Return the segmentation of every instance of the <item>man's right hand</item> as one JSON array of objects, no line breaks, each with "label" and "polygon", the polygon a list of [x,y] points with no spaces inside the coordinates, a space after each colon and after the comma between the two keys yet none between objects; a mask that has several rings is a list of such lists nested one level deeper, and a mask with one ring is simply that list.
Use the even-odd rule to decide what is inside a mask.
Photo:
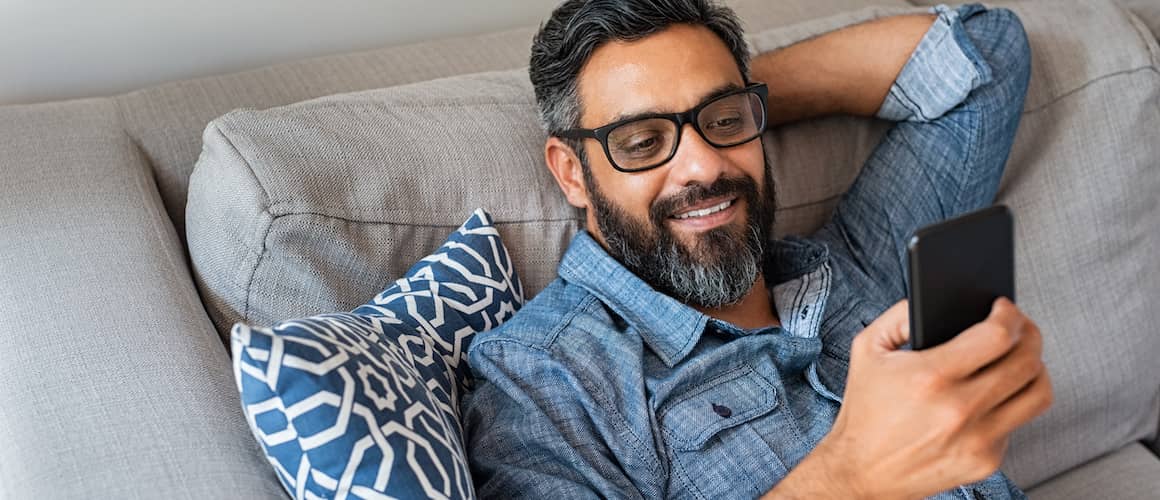
[{"label": "man's right hand", "polygon": [[899,350],[909,337],[907,301],[899,302],[880,316],[853,340],[844,401],[831,432],[769,495],[773,498],[792,498],[831,494],[851,498],[921,498],[964,484],[984,479],[998,469],[1005,453],[1010,432],[1044,412],[1050,406],[1053,398],[1050,379],[1041,360],[1042,339],[1037,325],[1006,298],[996,300],[988,317],[944,344],[922,351]]}]

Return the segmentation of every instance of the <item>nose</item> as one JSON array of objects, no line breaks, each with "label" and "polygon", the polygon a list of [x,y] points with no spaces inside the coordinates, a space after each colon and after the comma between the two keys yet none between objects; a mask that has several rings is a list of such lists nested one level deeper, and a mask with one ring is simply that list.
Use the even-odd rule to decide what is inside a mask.
[{"label": "nose", "polygon": [[721,150],[710,144],[695,130],[691,124],[684,124],[678,148],[674,156],[670,161],[669,177],[671,182],[681,187],[695,184],[710,185],[723,175],[724,171],[728,168],[728,162]]}]

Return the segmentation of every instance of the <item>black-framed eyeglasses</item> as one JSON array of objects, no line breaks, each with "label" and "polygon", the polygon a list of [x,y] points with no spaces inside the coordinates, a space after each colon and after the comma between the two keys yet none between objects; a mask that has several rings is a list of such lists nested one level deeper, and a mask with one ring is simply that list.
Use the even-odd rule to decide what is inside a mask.
[{"label": "black-framed eyeglasses", "polygon": [[745,87],[730,91],[713,98],[683,113],[659,114],[647,114],[615,122],[593,129],[572,129],[561,132],[560,137],[575,139],[594,138],[600,142],[612,166],[619,171],[628,173],[644,171],[661,166],[673,158],[678,148],[684,123],[689,123],[706,142],[718,148],[737,146],[757,138],[765,130],[768,89],[764,83],[754,83]]}]

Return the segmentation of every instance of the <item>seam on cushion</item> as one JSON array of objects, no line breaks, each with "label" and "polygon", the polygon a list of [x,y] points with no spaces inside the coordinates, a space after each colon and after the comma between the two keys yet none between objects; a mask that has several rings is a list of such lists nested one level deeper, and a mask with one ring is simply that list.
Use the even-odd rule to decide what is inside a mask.
[{"label": "seam on cushion", "polygon": [[841,198],[845,193],[845,191],[836,194],[827,196],[817,200],[801,203],[794,205],[789,205],[777,207],[776,210],[779,211],[808,207],[825,203]]},{"label": "seam on cushion", "polygon": [[[302,216],[311,216],[339,220],[352,223],[416,227],[435,228],[457,228],[461,226],[463,222],[447,224],[429,224],[385,221],[363,220],[314,212],[303,211],[303,212],[284,213],[272,217],[275,220],[285,217]],[[493,220],[492,225],[500,225],[529,224],[543,222],[555,222],[582,221],[582,218],[557,218],[502,221]]]},{"label": "seam on cushion", "polygon": [[[473,96],[469,98],[458,100],[454,97],[449,97],[438,101],[412,102],[397,103],[382,99],[354,99],[350,100],[340,99],[324,99],[316,101],[308,101],[298,104],[303,104],[302,108],[307,108],[315,106],[327,108],[347,108],[355,104],[367,104],[388,107],[392,109],[423,109],[436,107],[441,108],[461,108],[467,105],[491,105],[499,107],[518,107],[522,108],[529,107],[534,113],[536,105],[534,101],[521,97],[519,102],[503,99],[498,99],[492,96]],[[432,100],[441,99],[438,97],[427,97]],[[299,109],[295,107],[289,109]]]},{"label": "seam on cushion", "polygon": [[245,289],[245,299],[242,311],[242,320],[249,322],[249,303],[251,298],[253,285],[258,269],[263,262],[266,251],[268,238],[276,218],[271,214],[269,193],[252,167],[250,161],[237,147],[223,129],[218,121],[214,119],[208,126],[214,127],[219,135],[244,163],[249,174],[261,190],[263,198],[262,211],[265,216],[266,226],[262,235],[260,248],[256,250],[247,245],[243,245],[245,249],[255,255],[255,264],[250,268],[250,272]]},{"label": "seam on cushion", "polygon": [[250,275],[246,287],[246,298],[243,309],[242,315],[242,319],[248,321],[249,311],[249,304],[252,293],[253,284],[257,273],[258,268],[262,265],[266,251],[268,238],[275,221],[271,219],[267,224],[261,240],[262,246],[261,252],[257,254],[255,263],[250,270]]},{"label": "seam on cushion", "polygon": [[249,111],[257,111],[251,108],[246,108],[232,111],[210,122],[207,126],[213,126],[232,149],[237,153],[238,157],[243,159],[251,176],[262,191],[265,201],[265,211],[268,215],[272,215],[272,209],[278,203],[272,203],[270,193],[253,167],[250,159],[234,142],[226,132],[222,125],[226,122],[232,120],[234,115]]},{"label": "seam on cushion", "polygon": [[1082,85],[1059,95],[1047,102],[1036,107],[1023,112],[1024,115],[1035,113],[1053,105],[1057,102],[1072,95],[1077,93],[1098,82],[1115,77],[1132,74],[1143,71],[1150,71],[1160,76],[1160,71],[1156,66],[1149,65],[1110,73],[1090,80]]}]

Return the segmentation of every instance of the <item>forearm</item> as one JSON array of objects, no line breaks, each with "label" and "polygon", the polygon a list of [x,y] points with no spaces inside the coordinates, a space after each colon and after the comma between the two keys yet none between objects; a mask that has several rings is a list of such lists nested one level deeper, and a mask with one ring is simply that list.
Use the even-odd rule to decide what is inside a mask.
[{"label": "forearm", "polygon": [[853,499],[866,497],[854,471],[846,470],[843,464],[842,457],[824,440],[794,468],[773,489],[762,496],[760,500],[840,499]]},{"label": "forearm", "polygon": [[890,17],[848,27],[777,50],[759,55],[752,61],[752,80],[768,83],[769,91],[769,126],[821,116],[840,113],[872,117],[883,102],[892,85],[935,18],[933,14]]}]

